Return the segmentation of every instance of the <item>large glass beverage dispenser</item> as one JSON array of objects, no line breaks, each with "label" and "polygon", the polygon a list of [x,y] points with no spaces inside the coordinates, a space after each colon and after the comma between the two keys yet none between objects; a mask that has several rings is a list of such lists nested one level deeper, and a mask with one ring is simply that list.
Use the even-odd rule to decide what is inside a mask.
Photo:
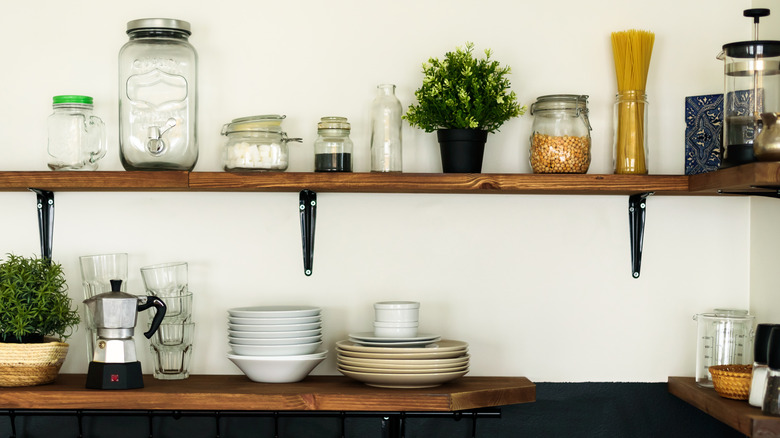
[{"label": "large glass beverage dispenser", "polygon": [[191,33],[189,22],[173,19],[150,18],[130,21],[127,25],[128,42],[121,49],[119,55],[119,108],[120,156],[122,164],[126,170],[192,170],[198,158],[198,150],[196,124],[197,116],[197,53],[188,40]]},{"label": "large glass beverage dispenser", "polygon": [[760,40],[758,36],[759,18],[770,15],[769,9],[749,9],[744,11],[744,16],[753,18],[754,22],[753,40],[726,44],[717,58],[725,61],[724,70],[725,81],[724,112],[725,121],[724,125],[721,168],[761,160],[763,153],[754,142],[763,128],[762,114],[776,113],[780,111],[780,41]]}]

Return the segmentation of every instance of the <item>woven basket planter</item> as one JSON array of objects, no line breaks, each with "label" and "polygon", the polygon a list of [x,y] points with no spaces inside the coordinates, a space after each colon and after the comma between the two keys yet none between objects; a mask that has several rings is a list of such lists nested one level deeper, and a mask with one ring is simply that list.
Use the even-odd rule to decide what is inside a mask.
[{"label": "woven basket planter", "polygon": [[748,400],[749,394],[752,378],[752,365],[719,365],[709,367],[715,390],[721,397],[739,400]]},{"label": "woven basket planter", "polygon": [[69,345],[62,342],[54,341],[50,342],[22,344],[18,343],[0,343],[0,387],[8,387],[31,386],[50,383],[55,380],[66,357]]}]

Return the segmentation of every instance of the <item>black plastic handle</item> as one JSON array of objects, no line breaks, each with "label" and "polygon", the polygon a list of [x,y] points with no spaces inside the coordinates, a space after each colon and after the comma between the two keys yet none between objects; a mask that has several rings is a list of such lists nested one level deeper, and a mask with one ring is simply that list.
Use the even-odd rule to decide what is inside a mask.
[{"label": "black plastic handle", "polygon": [[156,307],[157,311],[152,321],[150,329],[143,334],[148,340],[157,331],[165,316],[167,308],[163,300],[156,296],[147,296],[147,301],[143,304],[139,304],[137,308],[139,312],[147,309],[153,306]]},{"label": "black plastic handle", "polygon": [[760,18],[770,15],[770,10],[765,8],[755,8],[751,9],[744,10],[743,15],[746,17],[750,17],[754,19],[754,23],[758,23]]}]

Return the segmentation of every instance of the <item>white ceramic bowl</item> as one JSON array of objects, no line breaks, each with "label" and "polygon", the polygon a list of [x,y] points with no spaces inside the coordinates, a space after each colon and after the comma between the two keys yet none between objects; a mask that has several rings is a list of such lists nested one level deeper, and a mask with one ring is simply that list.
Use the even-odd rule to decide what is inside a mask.
[{"label": "white ceramic bowl", "polygon": [[229,336],[228,339],[231,344],[256,345],[290,345],[311,343],[321,341],[322,337],[320,334],[316,336],[281,338],[242,338]]},{"label": "white ceramic bowl", "polygon": [[322,343],[321,341],[311,343],[286,345],[251,345],[228,343],[231,349],[235,355],[248,356],[289,356],[310,354],[315,352]]},{"label": "white ceramic bowl", "polygon": [[322,334],[322,330],[318,328],[318,329],[298,331],[291,331],[257,332],[232,330],[228,330],[228,337],[245,338],[253,338],[258,339],[298,337],[318,336]]},{"label": "white ceramic bowl", "polygon": [[249,379],[255,382],[272,383],[289,383],[301,381],[320,363],[324,360],[327,355],[327,351],[322,351],[311,354],[290,356],[245,356],[230,354],[226,355]]},{"label": "white ceramic bowl", "polygon": [[400,339],[407,338],[412,338],[417,335],[418,323],[416,322],[386,322],[376,321],[374,324],[374,333],[377,337],[400,338]]},{"label": "white ceramic bowl", "polygon": [[374,304],[375,314],[375,321],[384,322],[417,322],[419,318],[419,311],[420,303],[418,302],[406,301],[387,301],[383,302],[378,302]]}]

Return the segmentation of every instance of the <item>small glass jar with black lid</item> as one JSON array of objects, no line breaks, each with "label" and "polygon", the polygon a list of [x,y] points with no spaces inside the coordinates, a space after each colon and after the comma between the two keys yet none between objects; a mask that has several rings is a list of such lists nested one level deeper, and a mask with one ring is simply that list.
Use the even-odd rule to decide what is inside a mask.
[{"label": "small glass jar with black lid", "polygon": [[318,125],[318,137],[314,143],[315,157],[315,172],[352,172],[352,159],[353,143],[349,136],[351,127],[346,117],[327,116],[329,117],[322,117]]}]

